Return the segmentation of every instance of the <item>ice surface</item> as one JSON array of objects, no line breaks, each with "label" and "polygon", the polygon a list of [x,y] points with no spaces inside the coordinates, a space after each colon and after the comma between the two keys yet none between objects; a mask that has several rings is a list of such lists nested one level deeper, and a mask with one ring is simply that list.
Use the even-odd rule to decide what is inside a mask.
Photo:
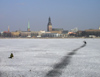
[{"label": "ice surface", "polygon": [[[100,72],[99,74],[100,68],[100,39],[4,39],[0,39],[0,77],[45,77],[45,76],[49,71],[53,69],[54,65],[58,63],[62,60],[63,57],[68,56],[66,55],[82,45],[84,40],[88,43],[87,44],[86,46],[82,48],[75,52],[77,53],[71,56],[70,63],[63,69],[62,70],[62,75],[61,73],[60,77],[100,77]],[[7,57],[9,57],[12,52],[14,54],[14,58],[10,59]]]}]

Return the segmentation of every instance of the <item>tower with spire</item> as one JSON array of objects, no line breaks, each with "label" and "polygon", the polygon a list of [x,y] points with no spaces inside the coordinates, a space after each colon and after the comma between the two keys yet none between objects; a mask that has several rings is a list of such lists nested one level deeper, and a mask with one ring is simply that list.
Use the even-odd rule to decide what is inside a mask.
[{"label": "tower with spire", "polygon": [[47,31],[52,31],[52,27],[51,18],[49,16],[47,27]]},{"label": "tower with spire", "polygon": [[27,31],[30,31],[30,24],[28,20],[28,26]]},{"label": "tower with spire", "polygon": [[9,25],[8,27],[8,32],[10,32]]}]

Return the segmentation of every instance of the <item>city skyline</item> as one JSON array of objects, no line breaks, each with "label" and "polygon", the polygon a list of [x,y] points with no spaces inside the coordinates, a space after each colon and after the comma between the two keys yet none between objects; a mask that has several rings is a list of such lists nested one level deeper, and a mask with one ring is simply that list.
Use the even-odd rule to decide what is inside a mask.
[{"label": "city skyline", "polygon": [[26,30],[28,25],[28,21],[30,22],[30,26],[31,30],[35,31],[44,30],[46,31],[47,29],[48,18],[50,17],[51,18],[52,26],[55,28],[62,28],[66,30],[68,30],[72,29],[76,27],[80,29],[80,30],[89,29],[98,29],[100,25],[100,9],[100,0],[67,0],[52,0],[54,1],[46,0],[43,1],[39,0],[29,0],[31,1],[25,0],[13,0],[15,1],[9,0],[1,0],[0,3],[0,31],[6,31],[9,25],[11,31],[20,30],[24,31]]}]

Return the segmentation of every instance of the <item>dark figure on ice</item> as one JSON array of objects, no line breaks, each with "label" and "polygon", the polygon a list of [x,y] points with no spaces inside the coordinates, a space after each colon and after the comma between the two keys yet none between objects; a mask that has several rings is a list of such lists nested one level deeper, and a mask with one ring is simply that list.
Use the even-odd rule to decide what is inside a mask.
[{"label": "dark figure on ice", "polygon": [[85,41],[84,41],[83,40],[84,44],[88,43]]},{"label": "dark figure on ice", "polygon": [[13,53],[11,53],[9,58],[13,58],[14,57]]}]

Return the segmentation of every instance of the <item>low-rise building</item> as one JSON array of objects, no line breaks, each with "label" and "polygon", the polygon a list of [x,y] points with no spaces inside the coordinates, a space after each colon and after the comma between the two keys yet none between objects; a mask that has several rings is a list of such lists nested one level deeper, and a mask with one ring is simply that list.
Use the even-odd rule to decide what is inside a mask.
[{"label": "low-rise building", "polygon": [[11,36],[14,37],[19,37],[20,36],[20,32],[18,31],[14,32],[11,32]]},{"label": "low-rise building", "polygon": [[87,29],[89,30],[85,30],[85,34],[88,38],[90,35],[93,35],[97,37],[100,37],[100,30],[98,29]]},{"label": "low-rise building", "polygon": [[11,32],[4,31],[3,33],[3,37],[11,37]]},{"label": "low-rise building", "polygon": [[31,32],[27,31],[23,31],[20,33],[21,37],[29,37],[30,36],[31,38]]},{"label": "low-rise building", "polygon": [[40,36],[45,37],[55,38],[62,37],[62,34],[54,33],[44,33]]},{"label": "low-rise building", "polygon": [[36,37],[40,34],[39,33],[38,31],[31,31],[31,37]]}]

